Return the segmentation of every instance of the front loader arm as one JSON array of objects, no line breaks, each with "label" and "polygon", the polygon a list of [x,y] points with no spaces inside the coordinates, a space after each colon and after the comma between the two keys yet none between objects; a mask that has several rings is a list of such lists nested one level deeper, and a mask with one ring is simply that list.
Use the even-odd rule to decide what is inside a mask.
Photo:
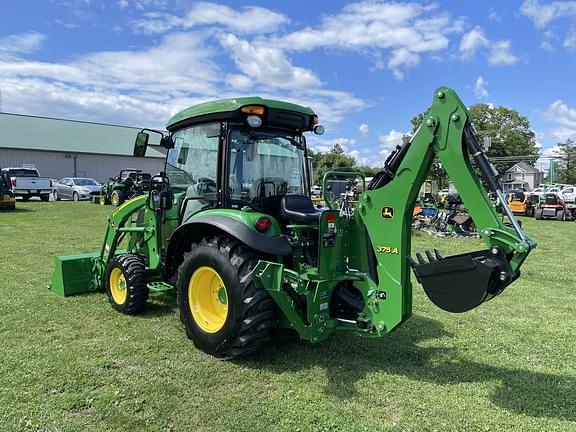
[{"label": "front loader arm", "polygon": [[[399,148],[388,158],[384,170],[375,177],[361,198],[356,216],[367,229],[368,247],[376,257],[377,265],[374,282],[387,293],[387,306],[390,314],[396,314],[394,321],[400,322],[411,314],[412,292],[410,273],[411,266],[429,298],[441,308],[454,312],[462,312],[473,308],[498,294],[519,276],[519,268],[536,243],[525,235],[507,206],[492,166],[482,151],[472,125],[467,109],[453,90],[439,87],[436,91],[429,114],[410,142]],[[440,161],[459,192],[484,242],[489,246],[487,250],[444,258],[436,251],[426,253],[428,262],[417,253],[417,262],[411,259],[411,231],[412,213],[419,189],[428,173],[435,157]],[[471,163],[470,156],[474,160],[488,187],[498,194],[512,224],[508,227],[498,215]]]}]

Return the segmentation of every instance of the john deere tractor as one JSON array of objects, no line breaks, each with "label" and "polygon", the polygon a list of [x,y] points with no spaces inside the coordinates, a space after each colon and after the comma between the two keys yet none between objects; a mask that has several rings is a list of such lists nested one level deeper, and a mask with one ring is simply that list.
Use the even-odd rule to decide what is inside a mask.
[{"label": "john deere tractor", "polygon": [[[167,149],[166,170],[151,179],[150,192],[126,202],[111,214],[101,251],[78,256],[57,258],[50,289],[63,296],[97,290],[105,291],[113,308],[124,314],[142,314],[150,294],[175,289],[180,316],[189,338],[202,350],[218,357],[233,358],[251,353],[268,344],[276,328],[293,329],[305,340],[318,343],[337,331],[352,332],[368,337],[384,336],[412,316],[412,269],[430,300],[444,310],[455,313],[469,311],[503,292],[520,274],[520,267],[536,243],[525,235],[508,208],[511,226],[503,224],[474,170],[472,159],[487,184],[507,206],[494,169],[484,154],[466,108],[452,89],[438,88],[428,115],[412,140],[397,148],[388,158],[381,172],[365,185],[353,209],[344,198],[337,206],[327,199],[327,209],[315,209],[310,198],[310,178],[305,134],[323,132],[315,113],[305,106],[255,97],[221,100],[193,106],[172,117],[167,124],[168,135],[161,137],[161,145]],[[487,249],[444,258],[438,250],[411,258],[411,215],[420,188],[435,157],[441,160],[470,212]],[[359,173],[331,172],[324,177],[324,197],[331,179],[363,178]],[[138,133],[134,156],[144,156],[151,131]]]},{"label": "john deere tractor", "polygon": [[107,182],[102,185],[101,192],[97,202],[101,205],[111,204],[115,207],[120,206],[124,201],[148,191],[151,177],[150,173],[144,173],[138,169],[123,169],[116,177],[110,178]]}]

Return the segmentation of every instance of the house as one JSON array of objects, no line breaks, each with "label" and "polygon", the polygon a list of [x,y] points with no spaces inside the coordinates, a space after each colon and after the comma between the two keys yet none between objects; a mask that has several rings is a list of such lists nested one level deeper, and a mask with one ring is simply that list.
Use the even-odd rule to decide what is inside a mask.
[{"label": "house", "polygon": [[531,191],[541,183],[543,183],[544,173],[525,162],[519,162],[514,165],[505,172],[501,177],[501,183],[505,192],[512,189],[523,188],[528,191]]}]

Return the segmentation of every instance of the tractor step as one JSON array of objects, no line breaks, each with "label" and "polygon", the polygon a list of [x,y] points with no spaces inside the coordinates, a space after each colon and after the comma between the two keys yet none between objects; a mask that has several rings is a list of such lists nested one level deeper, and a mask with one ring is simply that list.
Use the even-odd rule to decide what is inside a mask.
[{"label": "tractor step", "polygon": [[147,286],[149,291],[154,292],[161,292],[170,291],[175,289],[174,286],[168,283],[160,281],[153,281],[151,282],[147,282]]},{"label": "tractor step", "polygon": [[433,254],[426,250],[427,262],[419,252],[416,256],[417,262],[412,257],[408,257],[417,279],[421,283],[428,298],[437,306],[446,311],[458,313],[470,310],[501,293],[515,278],[510,273],[507,259],[498,247],[494,246],[488,250],[483,250],[444,258],[436,249]]}]

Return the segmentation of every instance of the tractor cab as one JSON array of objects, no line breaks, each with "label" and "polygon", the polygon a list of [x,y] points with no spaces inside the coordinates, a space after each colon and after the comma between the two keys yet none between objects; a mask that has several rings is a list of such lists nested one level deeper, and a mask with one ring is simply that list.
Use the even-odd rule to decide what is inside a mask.
[{"label": "tractor cab", "polygon": [[[174,196],[178,225],[184,224],[207,209],[239,210],[243,213],[258,213],[272,217],[269,223],[261,222],[259,230],[278,225],[281,231],[286,231],[286,226],[292,224],[318,224],[321,212],[315,208],[310,197],[311,180],[304,133],[310,131],[320,135],[323,131],[314,112],[309,108],[289,103],[252,97],[200,104],[183,111],[170,119],[167,126],[170,136],[163,139],[169,148],[166,158],[165,182]],[[148,139],[140,136],[137,146]]]}]

